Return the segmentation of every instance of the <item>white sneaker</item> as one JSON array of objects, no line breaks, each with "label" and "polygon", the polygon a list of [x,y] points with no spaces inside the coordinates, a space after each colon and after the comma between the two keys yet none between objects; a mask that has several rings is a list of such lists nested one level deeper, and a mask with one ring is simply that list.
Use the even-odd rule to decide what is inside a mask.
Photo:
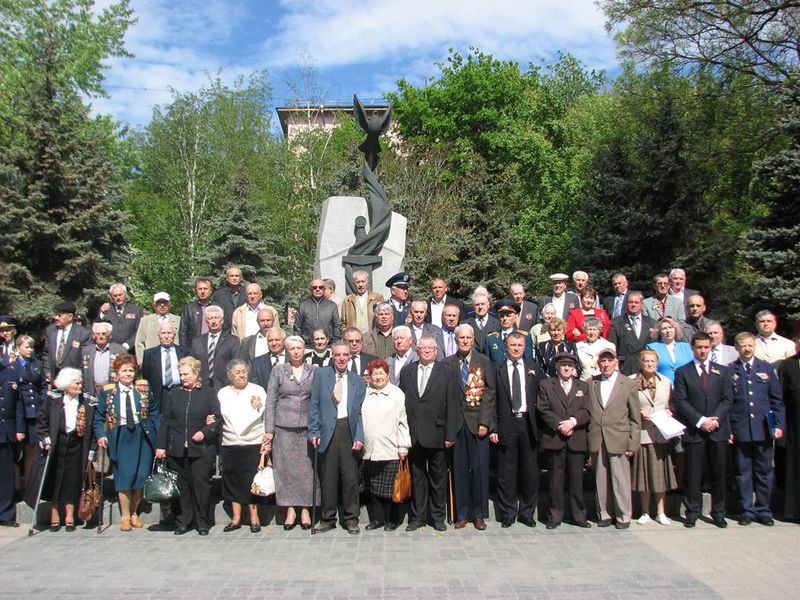
[{"label": "white sneaker", "polygon": [[670,525],[672,524],[671,520],[667,518],[667,516],[663,513],[659,513],[656,518],[656,522],[660,524],[661,525]]},{"label": "white sneaker", "polygon": [[644,513],[637,521],[638,524],[643,525],[647,524],[651,521],[651,517],[646,513]]}]

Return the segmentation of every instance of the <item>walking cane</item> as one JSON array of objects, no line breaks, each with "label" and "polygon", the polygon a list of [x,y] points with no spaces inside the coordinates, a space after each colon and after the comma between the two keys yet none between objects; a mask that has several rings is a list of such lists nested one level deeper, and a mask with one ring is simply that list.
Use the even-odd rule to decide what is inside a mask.
[{"label": "walking cane", "polygon": [[102,533],[102,529],[104,522],[103,516],[104,500],[104,483],[106,467],[106,461],[108,457],[108,449],[104,447],[101,461],[100,478],[100,497],[98,509],[98,517],[97,534]]},{"label": "walking cane", "polygon": [[317,503],[316,498],[317,487],[318,457],[318,443],[314,448],[313,468],[312,483],[312,496],[311,533],[313,536],[316,532],[316,507]]},{"label": "walking cane", "polygon": [[452,469],[452,449],[447,450],[448,464],[448,473],[449,495],[449,523],[452,524],[455,522],[454,491],[454,487]]},{"label": "walking cane", "polygon": [[36,524],[37,524],[38,508],[40,503],[46,476],[48,471],[51,454],[50,450],[41,450],[46,453],[46,457],[38,490],[36,501],[34,506],[31,526],[28,532],[28,536],[33,536]]}]

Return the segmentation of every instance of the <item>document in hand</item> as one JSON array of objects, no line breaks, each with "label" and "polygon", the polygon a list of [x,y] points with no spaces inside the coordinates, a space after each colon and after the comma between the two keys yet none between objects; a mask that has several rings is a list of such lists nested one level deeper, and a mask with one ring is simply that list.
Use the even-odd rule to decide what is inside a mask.
[{"label": "document in hand", "polygon": [[665,410],[655,411],[651,416],[651,422],[655,425],[666,440],[668,440],[682,436],[686,429],[684,425],[674,418],[668,415]]}]

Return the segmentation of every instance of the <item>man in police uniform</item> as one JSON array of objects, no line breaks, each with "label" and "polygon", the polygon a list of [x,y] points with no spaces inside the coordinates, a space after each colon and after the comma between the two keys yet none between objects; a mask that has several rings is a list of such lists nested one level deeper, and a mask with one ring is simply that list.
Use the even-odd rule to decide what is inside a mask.
[{"label": "man in police uniform", "polygon": [[394,315],[393,326],[403,325],[407,324],[408,317],[411,304],[408,301],[410,281],[410,275],[404,272],[400,272],[391,277],[385,284],[389,288],[391,293],[389,301],[391,305]]},{"label": "man in police uniform", "polygon": [[495,308],[500,324],[500,331],[493,331],[488,333],[484,344],[483,354],[487,355],[494,362],[500,362],[506,359],[505,348],[505,340],[509,334],[518,331],[525,336],[525,346],[523,358],[527,360],[532,360],[534,356],[532,339],[527,331],[517,329],[516,322],[520,309],[520,305],[512,299],[502,299],[495,303]]},{"label": "man in police uniform", "polygon": [[[742,509],[739,520],[739,525],[748,525],[755,520],[769,527],[774,524],[770,507],[770,500],[774,475],[773,462],[773,437],[780,440],[783,436],[784,424],[784,405],[782,399],[782,388],[772,364],[754,357],[756,338],[751,332],[740,332],[735,339],[739,358],[729,366],[733,385],[733,402],[729,418],[731,426],[731,438],[735,445],[735,473]],[[755,503],[752,499],[755,491]]]}]

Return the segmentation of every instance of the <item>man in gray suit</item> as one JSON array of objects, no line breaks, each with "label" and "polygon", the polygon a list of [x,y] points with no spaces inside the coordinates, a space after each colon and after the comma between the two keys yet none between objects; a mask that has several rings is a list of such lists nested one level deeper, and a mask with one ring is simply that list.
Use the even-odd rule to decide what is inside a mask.
[{"label": "man in gray suit", "polygon": [[637,386],[632,380],[619,373],[616,352],[610,347],[599,352],[598,360],[601,374],[590,383],[589,392],[591,418],[588,441],[594,467],[599,518],[598,527],[607,527],[612,524],[612,518],[616,519],[615,528],[628,529],[632,515],[631,482],[631,459],[639,448],[640,442],[641,418]]},{"label": "man in gray suit", "polygon": [[643,313],[654,320],[658,321],[666,316],[673,318],[682,325],[685,321],[685,310],[683,302],[677,297],[669,294],[670,285],[667,273],[658,273],[653,278],[653,283],[655,295],[644,300],[643,305]]},{"label": "man in gray suit", "polygon": [[392,334],[394,345],[394,354],[386,359],[390,369],[390,382],[396,386],[399,382],[400,372],[404,366],[418,361],[418,357],[412,345],[413,340],[408,326],[403,325],[393,328]]},{"label": "man in gray suit", "polygon": [[411,320],[409,327],[411,332],[413,343],[415,349],[419,339],[424,336],[429,337],[433,337],[437,343],[438,350],[436,360],[440,360],[444,358],[444,340],[441,328],[431,323],[426,322],[428,307],[426,302],[421,300],[416,300],[412,302],[410,310]]},{"label": "man in gray suit", "polygon": [[705,331],[711,339],[712,344],[710,356],[711,362],[726,366],[737,360],[739,357],[738,353],[734,347],[724,343],[725,339],[724,330],[720,321],[708,320],[706,323]]},{"label": "man in gray suit", "polygon": [[[154,314],[145,315],[141,320],[136,334],[135,343],[135,351],[138,364],[142,364],[144,351],[149,348],[153,348],[160,345],[159,335],[159,327],[165,322],[169,322],[173,324],[176,332],[180,330],[180,317],[171,313],[171,299],[168,293],[162,291],[155,294],[153,300]],[[176,336],[175,343],[180,344],[180,339]]]},{"label": "man in gray suit", "polygon": [[106,321],[92,324],[92,337],[95,343],[85,346],[82,350],[82,363],[81,368],[83,375],[83,387],[84,391],[97,397],[102,387],[113,380],[112,364],[118,355],[126,353],[125,348],[119,344],[110,342],[112,331],[112,325]]},{"label": "man in gray suit", "polygon": [[516,301],[520,306],[520,311],[517,318],[517,328],[529,332],[539,320],[539,308],[536,303],[525,300],[526,293],[523,285],[519,282],[511,283],[510,290],[510,297]]},{"label": "man in gray suit", "polygon": [[669,273],[669,277],[670,285],[669,294],[675,297],[681,301],[686,309],[689,299],[694,295],[699,295],[700,291],[686,287],[686,275],[684,270],[679,268],[673,268]]}]

